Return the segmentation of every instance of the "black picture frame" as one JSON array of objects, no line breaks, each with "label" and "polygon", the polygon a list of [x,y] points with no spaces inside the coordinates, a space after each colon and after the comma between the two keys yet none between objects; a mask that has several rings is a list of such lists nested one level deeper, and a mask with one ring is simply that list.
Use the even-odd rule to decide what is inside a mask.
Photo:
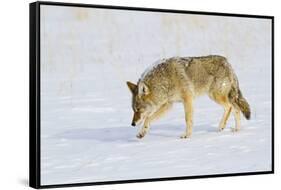
[{"label": "black picture frame", "polygon": [[[29,92],[29,107],[30,105],[29,114],[29,157],[29,186],[35,188],[50,188],[61,187],[84,186],[93,185],[116,184],[126,183],[147,182],[155,181],[176,180],[203,178],[219,177],[236,176],[249,175],[270,174],[274,174],[274,16],[239,14],[228,13],[208,12],[177,10],[162,9],[150,8],[128,7],[101,5],[97,5],[74,3],[50,2],[42,1],[30,3],[29,8],[29,22],[30,56],[29,54],[30,62],[30,68],[29,83],[30,87]],[[68,6],[73,7],[81,7],[96,8],[111,9],[154,12],[177,13],[203,15],[213,15],[229,17],[261,18],[271,20],[272,32],[271,36],[272,48],[271,60],[272,64],[272,79],[271,77],[272,91],[271,93],[272,97],[272,135],[272,156],[271,154],[272,162],[272,168],[268,171],[264,171],[240,173],[219,174],[211,175],[188,176],[161,178],[131,180],[111,181],[84,183],[80,183],[48,185],[42,185],[40,181],[40,138],[40,5]]]}]

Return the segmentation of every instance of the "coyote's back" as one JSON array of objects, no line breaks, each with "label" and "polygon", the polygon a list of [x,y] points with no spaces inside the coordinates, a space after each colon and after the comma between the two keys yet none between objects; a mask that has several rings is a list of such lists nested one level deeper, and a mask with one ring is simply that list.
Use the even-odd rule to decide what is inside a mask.
[{"label": "coyote's back", "polygon": [[134,124],[140,121],[144,121],[144,127],[139,136],[144,136],[147,127],[151,121],[158,117],[171,106],[174,101],[182,101],[185,107],[187,129],[183,137],[187,137],[191,135],[192,118],[193,108],[193,99],[200,95],[207,94],[213,100],[224,107],[225,112],[222,120],[220,124],[220,131],[224,128],[230,113],[233,110],[236,121],[236,130],[239,130],[240,126],[240,110],[248,120],[250,117],[250,107],[246,100],[242,95],[241,91],[239,88],[238,80],[231,66],[225,57],[214,55],[209,56],[197,57],[175,57],[161,60],[156,64],[144,72],[136,85],[129,82],[127,83],[133,95],[132,106],[135,112],[132,124]]}]

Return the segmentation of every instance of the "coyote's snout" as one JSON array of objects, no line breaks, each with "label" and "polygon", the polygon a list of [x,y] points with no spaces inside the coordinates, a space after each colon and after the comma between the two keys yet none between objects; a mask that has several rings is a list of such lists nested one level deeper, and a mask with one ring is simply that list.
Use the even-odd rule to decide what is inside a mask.
[{"label": "coyote's snout", "polygon": [[240,130],[240,112],[242,112],[246,119],[250,119],[250,107],[246,100],[243,96],[238,84],[238,80],[232,68],[225,58],[221,56],[211,55],[213,56],[195,57],[177,57],[161,60],[143,73],[137,84],[131,82],[127,82],[127,85],[132,94],[132,107],[134,114],[131,125],[135,126],[139,124],[144,124],[137,137],[142,138],[148,132],[151,122],[163,115],[172,105],[173,103],[178,101],[183,103],[185,112],[186,129],[184,134],[180,137],[185,138],[190,137],[192,132],[193,118],[193,102],[196,97],[203,94],[207,94],[214,101],[223,106],[224,110],[224,113],[219,126],[220,131],[224,129],[227,121],[231,112],[234,112],[235,122],[235,131]]}]

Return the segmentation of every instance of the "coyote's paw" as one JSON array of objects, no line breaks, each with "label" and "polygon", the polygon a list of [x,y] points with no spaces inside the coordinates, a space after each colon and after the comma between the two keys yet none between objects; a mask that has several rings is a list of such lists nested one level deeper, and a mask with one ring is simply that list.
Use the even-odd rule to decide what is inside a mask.
[{"label": "coyote's paw", "polygon": [[182,139],[190,138],[191,136],[191,134],[187,134],[185,133],[179,137]]},{"label": "coyote's paw", "polygon": [[136,137],[141,139],[142,138],[145,136],[146,132],[144,131],[139,132],[136,136]]},{"label": "coyote's paw", "polygon": [[233,133],[234,132],[235,133],[240,131],[240,129],[236,128],[233,128],[231,129]]},{"label": "coyote's paw", "polygon": [[219,127],[218,132],[222,132],[224,129],[225,128],[220,128]]}]

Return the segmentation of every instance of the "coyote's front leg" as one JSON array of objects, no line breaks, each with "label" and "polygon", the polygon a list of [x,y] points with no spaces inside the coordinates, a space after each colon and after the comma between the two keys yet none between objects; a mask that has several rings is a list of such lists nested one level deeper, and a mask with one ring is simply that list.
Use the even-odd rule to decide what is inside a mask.
[{"label": "coyote's front leg", "polygon": [[182,136],[181,134],[181,138],[187,138],[191,137],[192,132],[193,118],[193,100],[192,96],[186,95],[185,95],[183,99],[184,109],[185,113],[186,129],[185,133]]},{"label": "coyote's front leg", "polygon": [[171,106],[171,103],[166,103],[164,104],[155,112],[150,116],[145,119],[144,124],[140,131],[137,135],[138,138],[143,138],[147,133],[149,131],[151,122],[155,120],[161,116],[168,111]]},{"label": "coyote's front leg", "polygon": [[137,135],[138,138],[143,138],[149,130],[150,126],[150,121],[151,123],[150,118],[147,118],[145,121],[143,126]]}]

